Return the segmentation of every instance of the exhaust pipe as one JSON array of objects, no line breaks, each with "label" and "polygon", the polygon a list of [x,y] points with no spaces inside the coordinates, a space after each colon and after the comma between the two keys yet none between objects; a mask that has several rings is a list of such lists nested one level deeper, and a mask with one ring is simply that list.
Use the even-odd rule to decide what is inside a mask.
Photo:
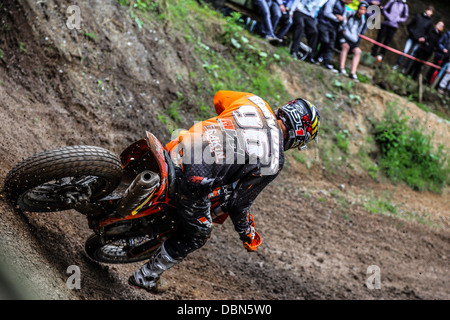
[{"label": "exhaust pipe", "polygon": [[116,210],[121,216],[125,217],[132,213],[132,211],[139,207],[156,189],[159,185],[160,181],[159,175],[151,171],[144,171],[137,175],[137,176],[130,185],[125,192],[123,197],[118,206]]}]

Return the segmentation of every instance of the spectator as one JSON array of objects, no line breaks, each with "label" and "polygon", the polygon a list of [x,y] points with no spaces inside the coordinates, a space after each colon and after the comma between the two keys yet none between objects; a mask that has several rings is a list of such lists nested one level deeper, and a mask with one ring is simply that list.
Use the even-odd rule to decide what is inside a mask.
[{"label": "spectator", "polygon": [[[421,43],[425,42],[425,37],[433,27],[431,17],[434,11],[434,6],[429,6],[424,13],[418,15],[409,23],[407,27],[409,35],[404,48],[403,53],[408,54],[414,56],[415,52]],[[394,66],[394,70],[398,69],[401,65],[404,58],[405,57],[401,55]],[[409,58],[402,70],[403,74],[407,70],[411,61]]]},{"label": "spectator", "polygon": [[447,95],[450,90],[450,70],[447,70],[447,71],[443,77],[439,84],[438,93],[442,95],[444,95],[447,91]]},{"label": "spectator", "polygon": [[[442,37],[442,33],[444,29],[444,22],[439,21],[432,30],[431,29],[424,38],[425,39],[417,50],[416,49],[415,57],[426,62],[438,48],[440,38]],[[412,76],[412,78],[416,80],[420,72],[423,65],[420,61],[414,61],[414,62],[409,71],[408,70],[408,74]]]},{"label": "spectator", "polygon": [[361,1],[357,11],[348,11],[346,14],[346,19],[342,26],[342,30],[340,38],[341,49],[340,60],[340,73],[346,75],[345,65],[348,53],[351,51],[353,53],[353,57],[349,77],[357,82],[358,80],[356,73],[359,64],[362,51],[359,47],[360,40],[359,36],[365,28],[366,20],[365,14],[369,5],[366,1]]},{"label": "spectator", "polygon": [[[367,22],[370,17],[375,14],[375,12],[370,10],[367,10],[366,17],[366,24],[361,34],[365,34],[366,31],[368,27]],[[369,8],[371,6],[380,6],[381,2],[378,0],[367,0],[369,1],[365,1],[369,4]]]},{"label": "spectator", "polygon": [[321,61],[323,58],[324,67],[334,72],[338,72],[331,63],[332,53],[338,30],[345,19],[344,16],[346,10],[345,5],[350,4],[353,0],[329,0],[320,10],[318,16],[318,21],[319,39],[321,46],[319,56]]},{"label": "spectator", "polygon": [[280,43],[283,41],[277,37],[274,33],[274,29],[272,20],[271,9],[273,1],[271,0],[252,0],[255,6],[261,15],[261,32],[265,39],[272,43]]},{"label": "spectator", "polygon": [[278,0],[272,2],[271,9],[272,15],[273,15],[272,19],[273,29],[276,30],[280,22],[281,22],[278,32],[275,32],[276,38],[283,39],[285,35],[291,26],[293,22],[292,17],[292,9],[288,7],[288,3],[294,2],[294,6],[301,0],[288,1],[290,0]]},{"label": "spectator", "polygon": [[[385,18],[378,33],[376,40],[377,42],[382,43],[387,46],[389,45],[398,29],[400,23],[403,23],[407,21],[409,14],[409,8],[405,0],[389,0],[387,4],[383,6],[382,13]],[[373,45],[371,52],[371,56],[376,57],[379,53],[378,60],[382,60],[386,52],[386,48],[381,48],[377,45]]]},{"label": "spectator", "polygon": [[348,9],[349,10],[353,11],[357,11],[358,7],[359,7],[359,3],[362,1],[359,0],[352,0],[352,2],[351,3],[346,5]]},{"label": "spectator", "polygon": [[317,48],[318,36],[319,34],[316,21],[316,17],[317,13],[324,2],[323,0],[301,0],[296,7],[292,7],[293,13],[293,35],[292,44],[290,52],[297,59],[297,53],[299,50],[301,41],[304,34],[305,34],[308,41],[308,45],[311,49],[311,53],[309,59],[310,63],[318,64],[314,59],[314,55]]},{"label": "spectator", "polygon": [[[435,53],[433,61],[433,64],[440,66],[442,66],[449,62],[450,44],[450,31],[447,31],[441,38],[438,45],[438,49]],[[438,69],[431,67],[428,73],[427,74],[427,80],[429,84],[433,83],[438,72]]]}]

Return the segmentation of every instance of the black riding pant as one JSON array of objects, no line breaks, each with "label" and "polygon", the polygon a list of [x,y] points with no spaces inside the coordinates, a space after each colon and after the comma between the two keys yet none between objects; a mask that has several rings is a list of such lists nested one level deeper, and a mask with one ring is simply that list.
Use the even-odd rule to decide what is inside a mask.
[{"label": "black riding pant", "polygon": [[181,221],[180,226],[170,237],[165,243],[165,247],[169,255],[175,259],[184,259],[188,254],[204,245],[212,232],[213,226],[210,210],[211,203],[207,194],[203,195],[196,190],[192,190],[187,184],[178,180],[177,194],[175,198],[176,201],[177,213]]}]

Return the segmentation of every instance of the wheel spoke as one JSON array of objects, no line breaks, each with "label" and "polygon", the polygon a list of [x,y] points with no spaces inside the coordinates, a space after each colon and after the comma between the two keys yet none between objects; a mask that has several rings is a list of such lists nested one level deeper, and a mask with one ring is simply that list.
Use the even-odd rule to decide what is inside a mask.
[{"label": "wheel spoke", "polygon": [[135,238],[120,239],[110,242],[98,248],[95,254],[96,258],[100,261],[113,263],[114,262],[119,262],[123,263],[137,261],[144,259],[150,254],[146,253],[142,256],[137,257],[139,258],[129,256],[129,252],[134,249],[153,239],[146,237],[133,237]]}]

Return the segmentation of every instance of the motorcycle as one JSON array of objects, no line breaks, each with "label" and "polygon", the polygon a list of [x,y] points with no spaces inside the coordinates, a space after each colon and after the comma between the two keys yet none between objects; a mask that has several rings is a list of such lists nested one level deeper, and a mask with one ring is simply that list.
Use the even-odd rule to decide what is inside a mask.
[{"label": "motorcycle", "polygon": [[[146,132],[146,137],[133,143],[120,154],[120,158],[108,150],[93,146],[68,146],[36,154],[20,162],[9,171],[5,179],[3,191],[4,196],[14,207],[26,212],[55,212],[72,209],[84,214],[93,233],[85,242],[85,251],[90,258],[99,262],[111,264],[131,263],[149,259],[160,245],[179,227],[180,222],[176,212],[174,197],[176,190],[175,167],[168,152],[153,134]],[[222,224],[229,216],[224,210],[235,185],[229,185],[215,189],[209,196],[211,203],[211,216],[214,223]]]}]

